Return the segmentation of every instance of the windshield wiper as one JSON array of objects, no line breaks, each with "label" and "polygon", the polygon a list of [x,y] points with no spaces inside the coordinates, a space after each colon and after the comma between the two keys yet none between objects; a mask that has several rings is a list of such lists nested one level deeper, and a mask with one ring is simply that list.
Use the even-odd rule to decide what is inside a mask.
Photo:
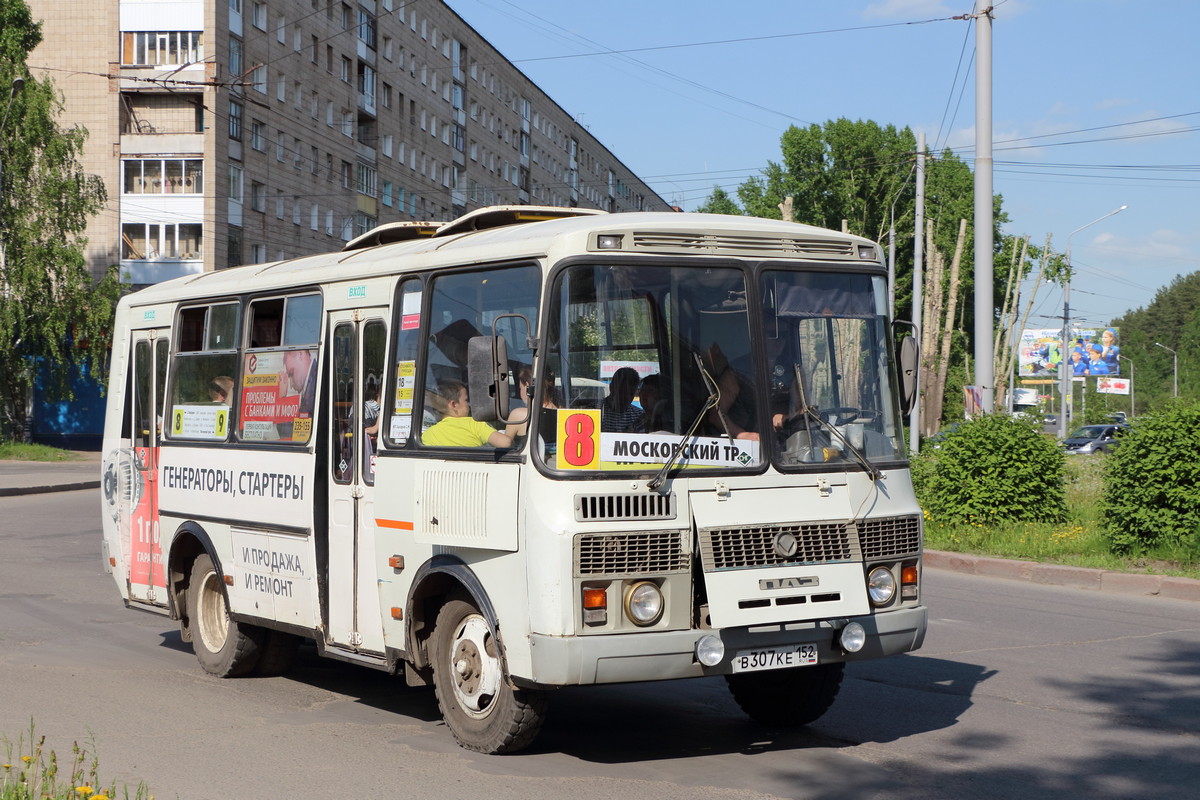
[{"label": "windshield wiper", "polygon": [[[668,460],[659,471],[647,484],[648,490],[656,490],[663,485],[668,474],[680,455],[686,443],[693,438],[698,427],[708,411],[719,406],[720,392],[715,381],[704,368],[703,362],[699,355],[693,353],[708,392],[708,397],[689,427],[688,431],[673,448]],[[728,427],[718,407],[718,415],[727,435],[732,440]]]},{"label": "windshield wiper", "polygon": [[799,387],[801,406],[799,412],[812,419],[825,428],[842,443],[845,449],[852,453],[863,468],[869,474],[873,481],[881,479],[883,475],[858,448],[851,444],[847,438],[835,426],[820,415],[818,407],[808,405],[800,364],[793,364],[797,383]]}]

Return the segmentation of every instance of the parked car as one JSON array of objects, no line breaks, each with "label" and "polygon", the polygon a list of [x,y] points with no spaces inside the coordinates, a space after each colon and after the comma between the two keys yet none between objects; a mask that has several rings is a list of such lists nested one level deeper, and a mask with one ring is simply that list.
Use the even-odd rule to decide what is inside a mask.
[{"label": "parked car", "polygon": [[1117,446],[1122,435],[1128,430],[1129,426],[1124,424],[1104,424],[1102,425],[1090,425],[1079,428],[1062,442],[1067,453],[1074,454],[1089,454],[1106,452]]}]

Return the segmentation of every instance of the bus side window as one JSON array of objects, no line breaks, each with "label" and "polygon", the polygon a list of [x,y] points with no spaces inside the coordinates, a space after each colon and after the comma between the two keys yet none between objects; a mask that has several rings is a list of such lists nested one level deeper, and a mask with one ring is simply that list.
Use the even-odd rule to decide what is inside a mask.
[{"label": "bus side window", "polygon": [[238,435],[242,441],[288,441],[300,444],[308,443],[313,430],[319,357],[318,345],[322,316],[322,300],[320,294],[309,294],[256,299],[250,303],[247,317],[248,344],[241,361],[241,392],[238,404]]},{"label": "bus side window", "polygon": [[[425,321],[428,334],[423,375],[424,406],[421,433],[438,427],[429,444],[441,447],[511,447],[514,441],[511,435],[505,433],[503,423],[491,425],[492,433],[502,434],[496,438],[487,431],[488,423],[465,419],[448,422],[447,417],[464,417],[461,396],[467,383],[468,342],[475,336],[512,333],[496,329],[496,320],[511,314],[521,314],[529,320],[529,331],[536,331],[541,271],[537,266],[527,265],[446,274],[437,278],[432,285],[429,317]],[[533,363],[528,341],[510,341],[506,340],[510,364]]]},{"label": "bus side window", "polygon": [[394,322],[395,340],[393,368],[389,383],[392,388],[390,403],[381,397],[381,410],[388,409],[386,427],[381,430],[382,436],[389,446],[399,448],[404,446],[410,438],[417,383],[417,364],[422,326],[422,283],[420,279],[413,278],[402,281],[398,289],[397,318]]}]

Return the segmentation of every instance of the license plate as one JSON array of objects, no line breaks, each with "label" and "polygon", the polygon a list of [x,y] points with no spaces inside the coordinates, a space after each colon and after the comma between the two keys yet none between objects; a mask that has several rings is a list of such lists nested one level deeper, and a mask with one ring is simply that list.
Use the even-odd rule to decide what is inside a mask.
[{"label": "license plate", "polygon": [[734,673],[768,670],[813,665],[818,663],[817,646],[810,644],[795,646],[738,651],[734,656],[732,662],[732,669]]}]

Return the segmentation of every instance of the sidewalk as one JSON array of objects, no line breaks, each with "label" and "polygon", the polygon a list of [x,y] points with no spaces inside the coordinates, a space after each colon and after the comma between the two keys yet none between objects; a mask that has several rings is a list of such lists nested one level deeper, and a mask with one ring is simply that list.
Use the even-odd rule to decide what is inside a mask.
[{"label": "sidewalk", "polygon": [[[1146,574],[1126,573],[987,557],[950,552],[927,550],[924,565],[932,569],[942,569],[968,574],[1111,593],[1161,597],[1170,599],[1200,602],[1200,580]],[[99,489],[101,453],[97,452],[80,452],[81,460],[69,462],[0,461],[0,497],[51,492]]]},{"label": "sidewalk", "polygon": [[81,460],[65,462],[0,461],[0,497],[51,492],[96,489],[100,487],[101,453],[82,451],[77,453]]}]

